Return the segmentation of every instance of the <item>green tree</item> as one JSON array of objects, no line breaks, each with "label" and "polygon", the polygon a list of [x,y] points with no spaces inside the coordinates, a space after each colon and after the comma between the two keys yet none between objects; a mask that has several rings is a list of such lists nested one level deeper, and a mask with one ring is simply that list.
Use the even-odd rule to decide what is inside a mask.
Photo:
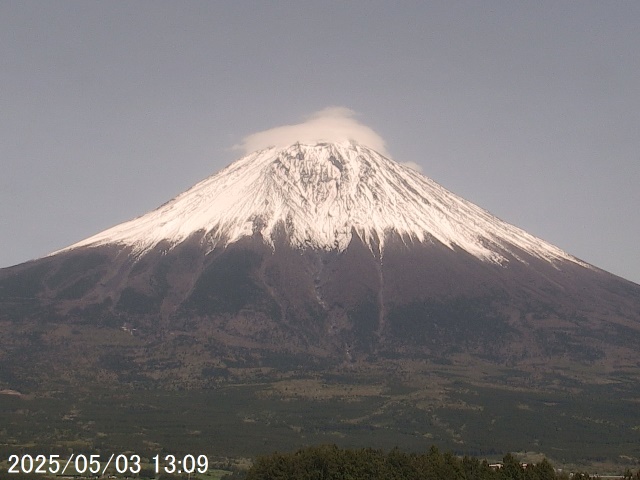
[{"label": "green tree", "polygon": [[520,463],[515,456],[508,452],[503,458],[503,466],[500,470],[501,477],[505,480],[525,480],[524,470]]}]

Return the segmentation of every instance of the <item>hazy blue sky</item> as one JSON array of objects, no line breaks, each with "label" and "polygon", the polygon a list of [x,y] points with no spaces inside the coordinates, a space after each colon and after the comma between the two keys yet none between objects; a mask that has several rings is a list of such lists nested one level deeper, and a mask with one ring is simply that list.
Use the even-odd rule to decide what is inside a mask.
[{"label": "hazy blue sky", "polygon": [[123,221],[147,212],[234,160],[241,152],[231,149],[251,133],[304,120],[309,114],[333,105],[357,111],[357,119],[379,133],[394,160],[421,164],[424,173],[455,193],[589,262],[640,284],[640,2],[564,1],[499,2],[277,1],[172,2],[6,1],[0,3],[0,267],[20,263],[66,246]]}]

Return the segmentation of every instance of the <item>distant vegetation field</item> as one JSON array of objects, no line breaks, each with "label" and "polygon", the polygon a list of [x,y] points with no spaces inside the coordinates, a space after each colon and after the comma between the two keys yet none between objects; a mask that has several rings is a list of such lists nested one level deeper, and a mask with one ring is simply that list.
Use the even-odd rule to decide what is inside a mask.
[{"label": "distant vegetation field", "polygon": [[276,451],[289,451],[320,444],[334,444],[342,448],[400,449],[405,452],[424,453],[434,444],[457,455],[467,455],[497,461],[509,452],[519,452],[523,459],[549,458],[556,465],[598,472],[617,472],[637,466],[640,455],[639,426],[630,424],[638,405],[631,393],[618,385],[583,385],[573,391],[564,389],[542,391],[509,386],[509,378],[501,378],[499,383],[478,385],[471,379],[458,376],[454,367],[442,365],[426,380],[417,381],[406,375],[393,377],[354,372],[321,375],[291,373],[273,378],[258,373],[242,382],[226,382],[208,389],[178,390],[143,389],[125,385],[115,389],[92,385],[67,385],[28,393],[6,392],[0,395],[0,460],[21,452],[67,455],[72,452],[100,453],[103,457],[111,453],[133,452],[148,460],[158,453],[206,454],[219,469]]}]

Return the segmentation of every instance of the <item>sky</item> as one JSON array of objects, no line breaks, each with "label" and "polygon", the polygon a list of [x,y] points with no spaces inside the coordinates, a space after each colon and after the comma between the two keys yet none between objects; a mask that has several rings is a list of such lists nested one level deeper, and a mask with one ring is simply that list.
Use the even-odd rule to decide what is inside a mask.
[{"label": "sky", "polygon": [[314,120],[327,129],[327,111],[368,129],[392,159],[414,165],[449,190],[586,261],[640,284],[640,2],[562,1],[348,1],[172,1],[100,2],[7,0],[0,3],[0,268],[46,255],[151,210],[228,164],[261,140],[259,133]]}]

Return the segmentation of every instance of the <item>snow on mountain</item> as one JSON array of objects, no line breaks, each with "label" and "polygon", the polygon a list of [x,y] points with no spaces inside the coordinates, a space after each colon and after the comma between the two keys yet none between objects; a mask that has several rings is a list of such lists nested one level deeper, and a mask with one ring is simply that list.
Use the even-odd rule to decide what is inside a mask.
[{"label": "snow on mountain", "polygon": [[351,141],[332,143],[295,144],[285,147],[271,147],[247,155],[151,212],[116,226],[64,249],[111,244],[130,246],[135,254],[140,255],[164,241],[173,246],[198,233],[207,251],[235,242],[243,237],[258,233],[273,247],[279,231],[284,232],[293,247],[343,251],[348,247],[354,231],[373,252],[383,254],[390,233],[396,232],[406,242],[441,243],[452,249],[459,248],[482,260],[502,264],[508,262],[507,254],[518,259],[517,248],[548,262],[567,260],[588,266],[558,248],[494,217],[486,211],[450,192],[435,182],[412,169],[397,163],[367,147]]}]

